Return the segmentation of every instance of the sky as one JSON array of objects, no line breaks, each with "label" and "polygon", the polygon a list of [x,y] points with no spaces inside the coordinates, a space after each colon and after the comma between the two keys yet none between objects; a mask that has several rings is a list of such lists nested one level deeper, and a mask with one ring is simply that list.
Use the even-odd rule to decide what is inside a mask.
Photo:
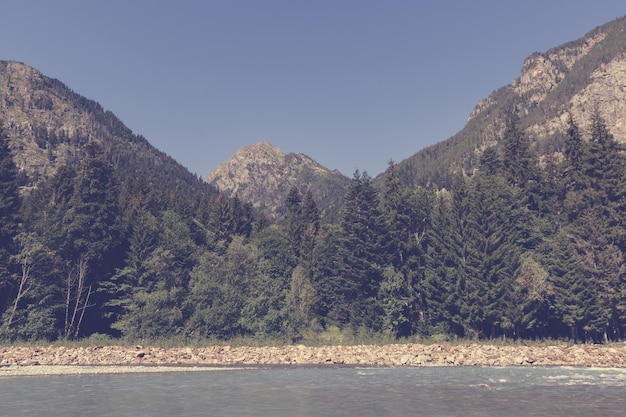
[{"label": "sky", "polygon": [[202,178],[220,163],[225,162],[241,147],[264,140],[286,152],[304,153],[326,167],[351,176],[356,169],[374,176],[384,171],[390,160],[398,162],[428,146],[441,141],[460,131],[477,102],[518,77],[525,57],[580,38],[596,27],[626,14],[625,0],[473,0],[410,1],[406,0],[106,0],[0,0],[0,60],[17,60],[61,81],[80,95],[96,101],[119,117],[124,124]]}]

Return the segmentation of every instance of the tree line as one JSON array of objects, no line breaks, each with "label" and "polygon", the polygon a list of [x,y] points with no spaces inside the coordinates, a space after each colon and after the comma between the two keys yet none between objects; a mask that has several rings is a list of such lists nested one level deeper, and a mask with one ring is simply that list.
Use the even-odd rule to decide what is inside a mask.
[{"label": "tree line", "polygon": [[97,334],[133,339],[179,338],[184,340],[227,339],[246,335],[296,340],[331,327],[398,338],[439,335],[467,338],[556,338],[600,342],[623,339],[626,322],[624,258],[626,251],[626,159],[598,112],[592,115],[592,130],[584,135],[571,118],[562,150],[539,159],[514,112],[509,112],[505,130],[497,145],[484,150],[473,172],[456,173],[448,190],[404,185],[396,166],[391,162],[378,187],[366,173],[355,172],[344,198],[339,219],[333,223],[321,223],[318,205],[309,190],[290,189],[281,218],[268,218],[240,200],[202,187],[196,194],[155,186],[147,176],[121,176],[98,144],[90,143],[81,148],[80,154],[32,190],[20,192],[18,174],[5,135],[0,135],[0,335],[5,341],[71,339]]}]

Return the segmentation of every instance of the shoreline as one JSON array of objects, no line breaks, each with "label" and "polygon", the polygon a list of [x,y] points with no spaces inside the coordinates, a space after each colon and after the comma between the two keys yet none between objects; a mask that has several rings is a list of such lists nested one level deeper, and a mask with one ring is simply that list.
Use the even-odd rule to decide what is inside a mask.
[{"label": "shoreline", "polygon": [[0,376],[37,375],[56,375],[97,373],[178,372],[248,369],[264,369],[276,367],[406,367],[447,366],[564,366],[594,368],[626,368],[626,344],[592,345],[572,345],[560,344],[540,346],[471,344],[424,344],[409,343],[389,345],[321,346],[290,345],[275,347],[241,347],[221,346],[165,348],[146,346],[104,346],[82,347],[36,346],[31,347],[17,346],[0,347]]}]

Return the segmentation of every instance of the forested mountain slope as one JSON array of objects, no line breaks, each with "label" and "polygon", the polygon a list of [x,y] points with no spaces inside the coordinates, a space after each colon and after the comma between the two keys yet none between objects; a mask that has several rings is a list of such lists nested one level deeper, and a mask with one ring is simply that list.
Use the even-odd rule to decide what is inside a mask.
[{"label": "forested mountain slope", "polygon": [[454,172],[470,172],[476,165],[483,150],[499,141],[503,135],[506,112],[513,108],[518,108],[521,126],[541,156],[563,151],[563,138],[567,131],[570,114],[584,132],[590,132],[590,113],[596,110],[605,119],[618,143],[626,143],[626,62],[626,16],[598,27],[579,39],[551,49],[544,53],[535,53],[525,60],[519,77],[510,84],[495,91],[476,106],[463,129],[451,138],[426,148],[398,163],[399,175],[407,185],[428,185],[438,188],[450,186]]},{"label": "forested mountain slope", "polygon": [[146,139],[135,134],[110,111],[106,111],[96,102],[76,94],[61,82],[45,76],[32,67],[16,62],[0,61],[0,117],[18,168],[20,186],[32,186],[56,173],[57,169],[69,161],[79,159],[83,145],[91,141],[97,142],[102,146],[104,157],[113,164],[121,179],[134,178],[138,175],[145,176],[150,185],[163,189],[175,189],[192,195],[199,188],[209,189],[202,185],[200,180],[172,158],[150,145]]}]

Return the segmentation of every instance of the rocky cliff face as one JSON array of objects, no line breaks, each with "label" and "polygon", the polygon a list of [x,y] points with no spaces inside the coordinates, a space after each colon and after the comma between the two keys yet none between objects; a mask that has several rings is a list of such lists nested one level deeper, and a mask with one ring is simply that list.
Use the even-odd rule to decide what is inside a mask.
[{"label": "rocky cliff face", "polygon": [[285,198],[291,187],[296,186],[303,195],[309,188],[327,217],[337,210],[344,192],[348,179],[335,170],[329,170],[305,155],[292,153],[286,154],[266,141],[241,148],[226,162],[218,166],[208,174],[206,181],[219,189],[250,203],[255,207],[272,214],[281,212]]},{"label": "rocky cliff face", "polygon": [[46,78],[33,68],[17,62],[0,62],[0,110],[5,130],[11,139],[10,143],[18,169],[26,173],[30,178],[46,176],[53,174],[59,162],[64,161],[71,150],[71,138],[75,139],[83,135],[81,131],[90,125],[89,116],[83,112],[73,112],[72,117],[65,117],[70,111],[70,106],[66,99],[50,88],[54,81]]},{"label": "rocky cliff face", "polygon": [[[533,107],[545,106],[546,116],[528,124],[527,131],[531,138],[541,140],[566,130],[570,114],[583,130],[589,127],[590,113],[597,109],[610,127],[613,134],[618,142],[626,142],[626,126],[623,119],[626,114],[626,51],[614,50],[613,45],[604,45],[602,42],[626,44],[625,26],[624,22],[612,31],[595,31],[578,41],[549,51],[544,54],[534,54],[525,61],[520,77],[509,88],[523,100],[526,114],[530,114]],[[618,53],[608,55],[605,51],[601,57],[597,57],[601,49],[612,50]],[[572,78],[584,78],[584,82],[576,82]],[[572,91],[568,95],[559,89]]]}]

